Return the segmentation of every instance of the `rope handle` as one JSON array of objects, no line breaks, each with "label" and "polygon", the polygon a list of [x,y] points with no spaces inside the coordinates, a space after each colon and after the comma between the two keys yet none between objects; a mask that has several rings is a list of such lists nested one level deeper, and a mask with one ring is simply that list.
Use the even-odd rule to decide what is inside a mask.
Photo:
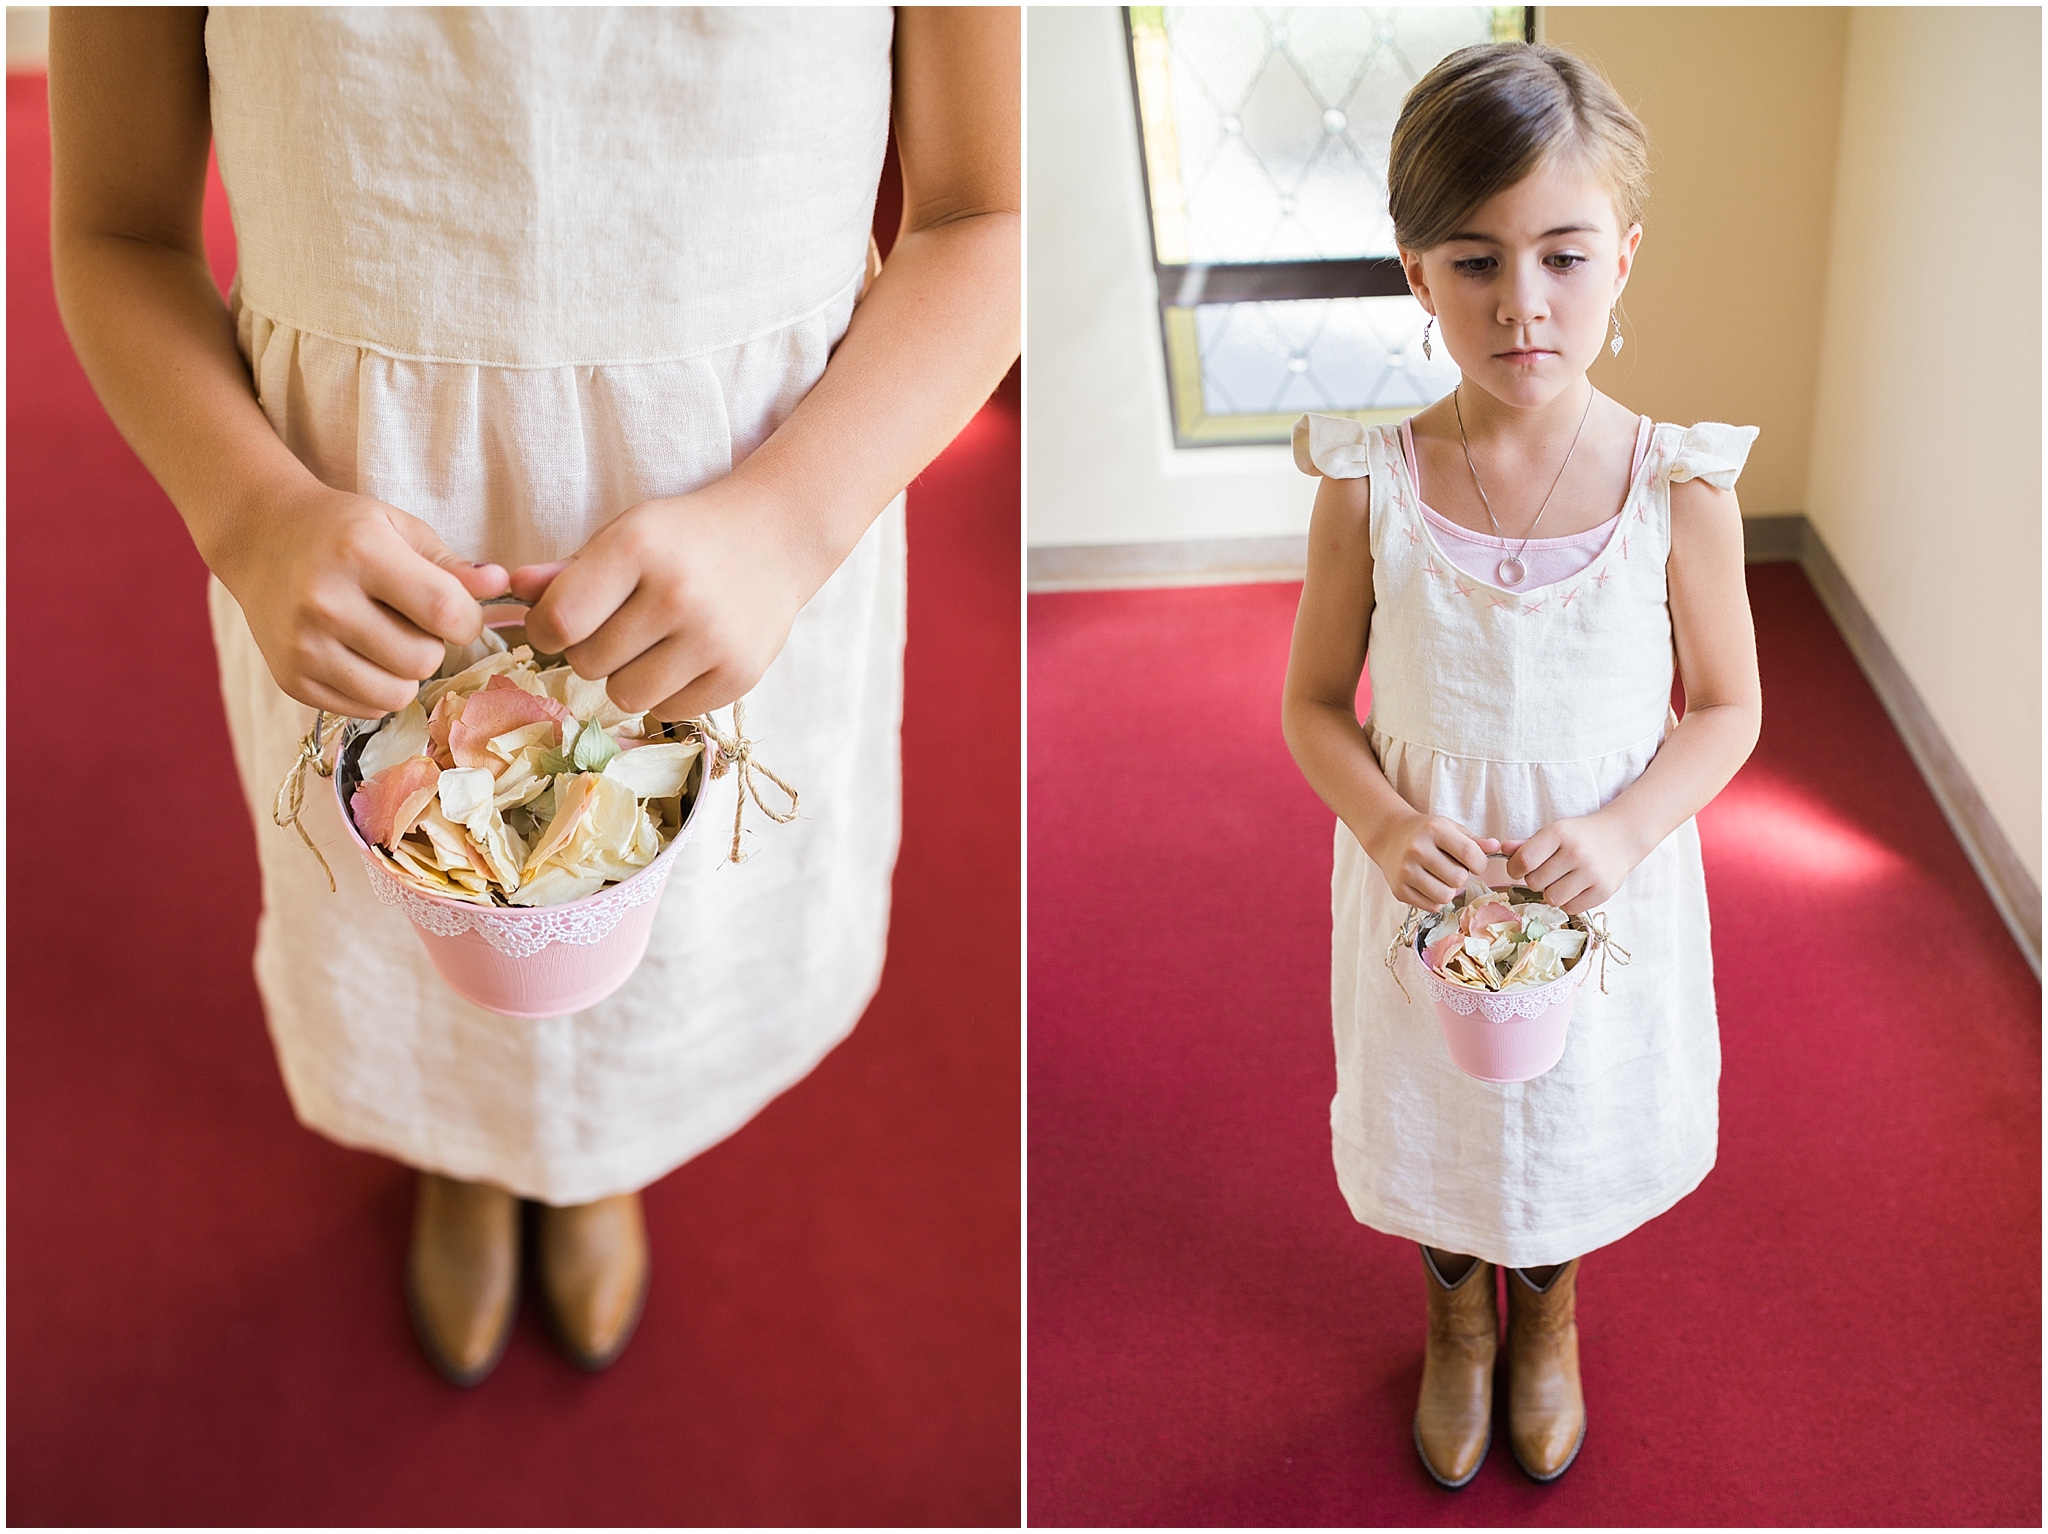
[{"label": "rope handle", "polygon": [[[331,867],[304,827],[301,818],[304,802],[304,778],[309,767],[322,778],[331,778],[336,765],[327,761],[323,736],[327,713],[318,711],[312,727],[301,740],[293,762],[274,797],[273,820],[277,826],[294,830],[319,861],[329,883],[330,892],[337,892],[337,886]],[[343,737],[337,732],[337,741]]]}]

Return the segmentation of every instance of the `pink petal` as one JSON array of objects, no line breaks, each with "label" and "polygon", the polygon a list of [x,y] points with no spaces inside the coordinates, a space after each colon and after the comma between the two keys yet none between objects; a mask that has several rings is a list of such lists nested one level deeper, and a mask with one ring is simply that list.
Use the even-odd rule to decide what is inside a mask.
[{"label": "pink petal", "polygon": [[459,716],[450,727],[448,739],[451,755],[458,766],[497,768],[503,766],[488,750],[489,740],[515,729],[552,719],[558,725],[555,744],[561,743],[561,725],[572,717],[563,706],[547,698],[528,693],[504,677],[493,677],[484,689],[470,695]]},{"label": "pink petal", "polygon": [[1460,925],[1466,935],[1482,934],[1487,925],[1498,922],[1511,922],[1515,920],[1512,909],[1503,902],[1487,902],[1467,908]]},{"label": "pink petal", "polygon": [[430,716],[428,732],[429,754],[444,767],[456,765],[449,748],[449,738],[453,725],[461,716],[467,696],[445,692],[437,702]]},{"label": "pink petal", "polygon": [[351,800],[350,809],[359,831],[368,841],[388,847],[394,846],[412,827],[435,796],[441,768],[431,757],[410,757],[360,784]]}]

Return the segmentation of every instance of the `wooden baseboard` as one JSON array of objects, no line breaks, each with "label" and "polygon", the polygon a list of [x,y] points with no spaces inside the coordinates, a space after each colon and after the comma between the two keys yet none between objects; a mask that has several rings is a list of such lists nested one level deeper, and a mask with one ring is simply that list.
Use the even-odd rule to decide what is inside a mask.
[{"label": "wooden baseboard", "polygon": [[[1800,564],[1894,725],[2036,977],[2041,974],[2041,892],[1935,720],[1807,516],[1798,513],[1747,518],[1744,523],[1745,555],[1750,562],[1792,562]],[[1039,592],[1301,580],[1305,568],[1306,539],[1292,538],[1191,540],[1174,543],[1039,547],[1029,550],[1029,590]]]},{"label": "wooden baseboard", "polygon": [[1030,548],[1028,558],[1028,590],[1037,592],[1298,581],[1305,575],[1306,537],[1190,540],[1168,543],[1051,546]]},{"label": "wooden baseboard", "polygon": [[1881,702],[2004,921],[2037,977],[2041,975],[2041,891],[1926,705],[1810,520],[1803,514],[1750,519],[1745,525],[1745,552],[1755,562],[1798,562]]}]

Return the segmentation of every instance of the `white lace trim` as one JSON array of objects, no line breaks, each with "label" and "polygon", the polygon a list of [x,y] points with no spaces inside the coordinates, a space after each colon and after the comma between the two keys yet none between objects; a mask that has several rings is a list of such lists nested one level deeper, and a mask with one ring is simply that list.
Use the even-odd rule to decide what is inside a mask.
[{"label": "white lace trim", "polygon": [[437,936],[454,937],[471,930],[481,933],[496,951],[514,958],[528,958],[557,942],[590,947],[609,938],[626,912],[660,898],[674,863],[674,857],[690,829],[687,822],[656,859],[633,876],[581,900],[557,907],[487,908],[425,894],[408,886],[381,864],[373,852],[361,850],[372,888],[381,904],[398,907],[418,927]]},{"label": "white lace trim", "polygon": [[1423,963],[1424,979],[1432,1001],[1447,1005],[1461,1017],[1482,1011],[1488,1023],[1505,1023],[1516,1017],[1533,1018],[1540,1016],[1564,998],[1564,988],[1579,981],[1587,967],[1583,960],[1566,975],[1548,984],[1502,993],[1482,992],[1443,979]]}]

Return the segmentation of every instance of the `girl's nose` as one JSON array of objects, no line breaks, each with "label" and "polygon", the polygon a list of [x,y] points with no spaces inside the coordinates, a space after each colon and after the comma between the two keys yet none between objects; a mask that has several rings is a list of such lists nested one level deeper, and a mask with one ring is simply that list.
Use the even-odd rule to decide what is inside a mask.
[{"label": "girl's nose", "polygon": [[1513,268],[1498,311],[1498,321],[1504,325],[1513,326],[1533,324],[1547,318],[1547,304],[1539,269],[1531,265],[1518,265]]}]

